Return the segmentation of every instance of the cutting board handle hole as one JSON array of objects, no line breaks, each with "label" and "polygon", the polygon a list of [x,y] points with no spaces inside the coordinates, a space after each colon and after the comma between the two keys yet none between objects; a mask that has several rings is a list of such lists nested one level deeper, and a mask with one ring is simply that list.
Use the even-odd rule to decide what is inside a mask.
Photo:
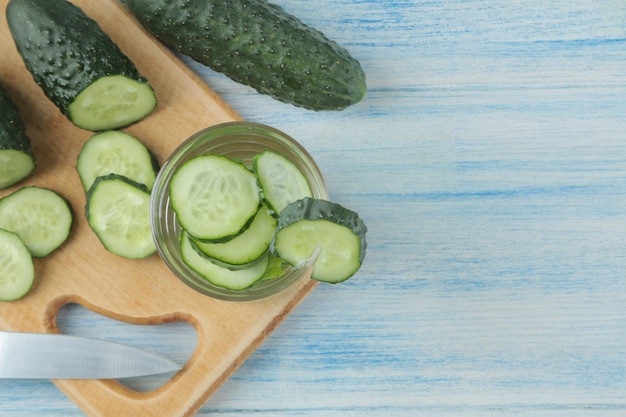
[{"label": "cutting board handle hole", "polygon": [[[187,364],[194,353],[198,343],[198,334],[195,326],[185,320],[172,321],[165,318],[162,324],[136,324],[113,319],[93,311],[77,303],[69,303],[62,306],[56,314],[56,325],[60,333],[102,339],[120,343],[124,343],[168,358],[181,365]],[[120,383],[133,390],[141,392],[146,392],[158,389],[164,385],[172,378],[173,374],[164,374],[143,377],[120,379]],[[167,335],[162,338],[158,334]],[[141,343],[144,341],[150,341],[150,343]]]}]

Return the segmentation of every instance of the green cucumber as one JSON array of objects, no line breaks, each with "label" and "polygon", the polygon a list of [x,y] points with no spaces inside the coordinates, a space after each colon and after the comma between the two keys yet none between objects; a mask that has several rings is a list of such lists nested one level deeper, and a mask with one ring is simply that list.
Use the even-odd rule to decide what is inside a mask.
[{"label": "green cucumber", "polygon": [[172,207],[177,216],[177,220],[186,231],[197,240],[215,242],[223,242],[229,240],[243,232],[251,223],[260,207],[260,198],[255,176],[241,163],[220,155],[210,154],[195,157],[184,163],[172,176],[169,193]]},{"label": "green cucumber", "polygon": [[277,224],[277,220],[264,205],[257,213],[250,225],[246,230],[234,238],[226,242],[220,243],[212,243],[202,242],[194,239],[193,244],[205,255],[214,260],[214,262],[230,269],[238,269],[249,266],[257,261],[268,252]]},{"label": "green cucumber", "polygon": [[119,256],[130,259],[146,258],[156,252],[156,247],[151,234],[150,221],[150,193],[145,185],[137,183],[123,176],[116,174],[111,174],[97,178],[87,193],[86,200],[87,200],[85,212],[89,225],[107,250]]},{"label": "green cucumber", "polygon": [[136,138],[127,133],[119,131],[106,131],[95,134],[86,141],[78,156],[76,168],[85,191],[89,189],[97,177],[104,176],[112,173],[121,175],[146,186],[150,191],[153,187],[158,169],[158,163],[150,151]]},{"label": "green cucumber", "polygon": [[156,105],[156,96],[145,78],[141,76],[133,63],[92,18],[88,17],[81,9],[66,0],[10,0],[6,9],[8,25],[17,49],[30,73],[49,99],[78,127],[94,131],[116,129],[135,123],[151,113]]},{"label": "green cucumber", "polygon": [[269,266],[269,252],[259,261],[246,268],[234,270],[225,267],[215,263],[196,248],[192,243],[191,238],[188,234],[183,232],[181,236],[181,256],[186,265],[213,285],[237,291],[248,288],[263,278]]},{"label": "green cucumber", "polygon": [[277,278],[281,276],[290,268],[293,267],[282,259],[271,252],[269,254],[270,259],[269,260],[269,264],[268,268],[263,277],[262,280],[268,280]]},{"label": "green cucumber", "polygon": [[279,6],[264,0],[232,1],[211,0],[126,0],[126,4],[131,12],[145,28],[166,45],[225,75],[238,82],[252,87],[279,100],[313,110],[341,110],[361,100],[366,92],[365,74],[360,64],[347,50],[325,36],[322,32],[305,24],[293,15],[287,13]]},{"label": "green cucumber", "polygon": [[28,185],[0,199],[0,228],[16,233],[24,243],[33,257],[45,257],[62,245],[68,239],[73,223],[73,214],[70,206],[66,199],[53,190]]},{"label": "green cucumber", "polygon": [[25,126],[17,107],[4,87],[0,86],[0,189],[7,188],[21,181],[29,176],[34,170],[36,165],[31,145],[30,138],[27,136]]},{"label": "green cucumber", "polygon": [[34,265],[32,257],[25,245],[15,233],[0,229],[0,301],[13,301],[21,298],[29,292],[35,277]]},{"label": "green cucumber", "polygon": [[290,203],[306,197],[313,197],[310,185],[305,177],[297,167],[292,162],[282,155],[269,150],[266,150],[257,154],[253,159],[253,168],[263,195],[264,200],[267,204],[278,216],[283,208]]},{"label": "green cucumber", "polygon": [[320,247],[320,252],[314,263],[311,277],[316,280],[328,283],[338,283],[346,280],[355,274],[360,268],[365,257],[367,228],[358,214],[336,203],[318,199],[304,198],[288,205],[281,213],[273,243],[274,253],[292,265],[298,265],[310,258],[316,249]]}]

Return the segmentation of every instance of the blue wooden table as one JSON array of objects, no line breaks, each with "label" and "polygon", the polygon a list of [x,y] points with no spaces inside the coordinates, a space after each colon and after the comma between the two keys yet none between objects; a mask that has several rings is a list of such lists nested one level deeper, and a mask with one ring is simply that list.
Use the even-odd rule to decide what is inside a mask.
[{"label": "blue wooden table", "polygon": [[[332,199],[358,211],[369,226],[367,261],[353,279],[336,286],[320,285],[201,409],[198,416],[519,416],[626,416],[626,2],[619,0],[510,1],[444,0],[275,0],[286,9],[347,47],[361,62],[368,76],[369,93],[362,102],[342,112],[315,113],[274,101],[188,60],[189,65],[246,119],[275,126],[299,140],[316,159],[325,176]],[[192,326],[179,323],[150,327],[121,324],[70,305],[60,313],[60,326],[68,333],[111,338],[161,353],[183,364],[194,350],[196,339]],[[0,416],[82,416],[82,412],[49,381],[4,381],[0,381]],[[152,389],[165,382],[159,376],[126,381],[134,389]]]}]

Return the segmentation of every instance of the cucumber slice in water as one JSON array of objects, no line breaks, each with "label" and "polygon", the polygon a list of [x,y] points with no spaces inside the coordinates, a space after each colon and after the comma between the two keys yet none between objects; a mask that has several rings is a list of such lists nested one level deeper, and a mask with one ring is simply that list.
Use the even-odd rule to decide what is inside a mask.
[{"label": "cucumber slice in water", "polygon": [[150,221],[150,193],[144,185],[135,182],[117,174],[112,174],[102,177],[98,177],[87,194],[86,216],[89,224],[107,250],[121,257],[132,259],[144,258],[156,252],[156,247],[151,234]]},{"label": "cucumber slice in water", "polygon": [[268,268],[269,262],[269,251],[261,261],[255,263],[251,266],[243,269],[233,270],[219,265],[211,261],[211,259],[205,256],[193,246],[190,236],[184,231],[181,236],[181,255],[185,264],[213,285],[237,291],[248,288],[263,278]]},{"label": "cucumber slice in water", "polygon": [[267,205],[279,215],[282,210],[287,204],[306,197],[313,197],[310,185],[305,177],[297,167],[288,159],[282,155],[269,150],[266,150],[254,156],[253,166],[256,177],[263,193],[263,198]]},{"label": "cucumber slice in water", "polygon": [[328,283],[338,283],[346,280],[355,274],[360,268],[365,257],[366,245],[365,237],[367,229],[358,214],[336,203],[310,198],[306,198],[290,204],[282,211],[273,243],[274,253],[292,265],[298,265],[307,260],[319,246],[320,252],[313,265],[312,278],[316,280]]},{"label": "cucumber slice in water", "polygon": [[63,244],[69,236],[73,221],[73,214],[67,200],[54,191],[44,188],[29,186],[18,190],[0,200],[0,228],[16,233],[24,243],[33,257],[43,257],[48,255]]},{"label": "cucumber slice in water", "polygon": [[210,154],[195,157],[183,164],[172,176],[170,188],[170,200],[178,221],[185,230],[196,239],[201,241],[222,242],[232,239],[246,229],[254,218],[260,206],[260,198],[255,176],[243,164],[220,155]]},{"label": "cucumber slice in water", "polygon": [[0,229],[0,301],[13,301],[23,297],[30,289],[34,280],[35,274],[33,261],[28,249],[15,233]]},{"label": "cucumber slice in water", "polygon": [[239,269],[249,266],[253,263],[258,261],[268,251],[278,222],[264,205],[257,213],[254,219],[248,228],[238,236],[224,243],[210,243],[193,240],[193,244],[204,254],[214,260],[214,262],[230,269]]},{"label": "cucumber slice in water", "polygon": [[126,133],[119,131],[105,131],[93,135],[84,145],[78,157],[76,168],[85,191],[89,190],[96,178],[110,174],[118,174],[144,185],[151,191],[154,184],[158,167],[156,160],[147,148],[136,138]]}]

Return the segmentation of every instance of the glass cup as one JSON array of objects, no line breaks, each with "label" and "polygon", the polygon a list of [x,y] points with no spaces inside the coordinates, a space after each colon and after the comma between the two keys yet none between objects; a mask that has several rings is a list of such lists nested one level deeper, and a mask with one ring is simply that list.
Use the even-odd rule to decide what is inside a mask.
[{"label": "glass cup", "polygon": [[169,190],[172,177],[179,167],[191,158],[205,154],[218,154],[240,161],[251,167],[254,155],[264,150],[269,150],[282,154],[297,166],[308,180],[315,198],[328,199],[328,194],[322,174],[310,154],[295,140],[279,130],[262,124],[247,122],[227,122],[201,130],[182,143],[162,165],[153,188],[151,200],[151,226],[158,253],[169,268],[182,282],[203,294],[219,299],[233,301],[249,301],[269,296],[278,293],[309,274],[306,269],[289,268],[279,277],[259,281],[252,286],[242,290],[231,290],[214,285],[187,266],[181,257],[179,239],[181,228],[172,209],[169,197]]}]

